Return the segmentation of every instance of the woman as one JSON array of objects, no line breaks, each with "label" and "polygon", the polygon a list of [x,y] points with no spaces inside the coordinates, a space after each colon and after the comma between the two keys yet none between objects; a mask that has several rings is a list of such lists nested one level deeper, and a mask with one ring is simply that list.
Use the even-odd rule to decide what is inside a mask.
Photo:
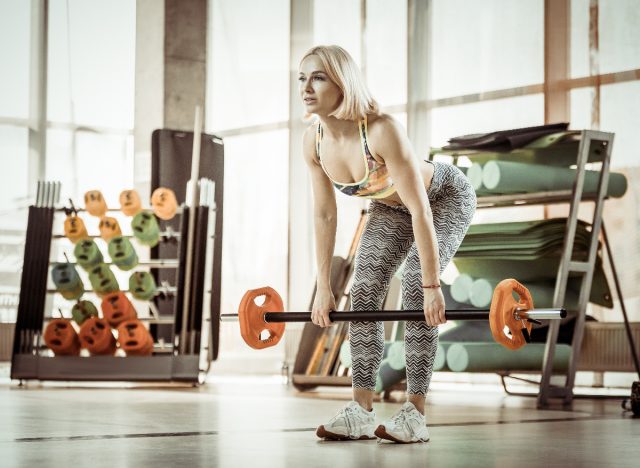
[{"label": "woman", "polygon": [[331,326],[328,313],[336,308],[330,284],[330,267],[334,249],[336,229],[336,204],[334,187],[346,195],[371,199],[367,222],[356,257],[351,299],[353,310],[380,310],[391,278],[406,258],[402,282],[402,300],[404,309],[424,309],[425,321],[407,321],[405,333],[407,380],[407,401],[393,417],[376,428],[372,405],[377,371],[382,359],[384,344],[384,330],[382,322],[351,322],[349,330],[352,364],[354,399],[317,430],[318,437],[339,440],[381,438],[399,442],[424,442],[429,439],[424,412],[425,398],[430,380],[438,341],[438,325],[445,323],[445,304],[438,278],[459,246],[471,221],[476,205],[475,193],[462,172],[453,166],[436,162],[420,161],[415,157],[404,129],[388,115],[380,113],[376,101],[372,98],[354,61],[345,50],[337,46],[318,46],[309,50],[301,61],[299,71],[300,94],[308,114],[315,114],[319,121],[307,128],[303,140],[304,158],[310,169],[313,191],[318,275],[316,296],[312,309],[312,323],[322,327]]}]

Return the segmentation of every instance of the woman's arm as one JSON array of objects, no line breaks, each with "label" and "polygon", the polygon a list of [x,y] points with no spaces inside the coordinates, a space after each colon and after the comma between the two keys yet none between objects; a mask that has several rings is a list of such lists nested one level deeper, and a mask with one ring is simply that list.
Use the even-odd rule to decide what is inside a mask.
[{"label": "woman's arm", "polygon": [[304,158],[310,170],[314,203],[314,215],[315,241],[317,268],[317,283],[316,296],[312,312],[312,322],[321,326],[329,326],[331,323],[328,317],[329,312],[336,308],[330,283],[332,259],[335,247],[337,220],[337,211],[335,193],[332,185],[319,163],[316,155],[315,138],[315,126],[310,126],[305,132],[303,138],[303,148]]},{"label": "woman's arm", "polygon": [[[369,136],[372,144],[370,149],[384,160],[396,187],[398,195],[411,214],[413,231],[420,260],[423,285],[439,284],[439,267],[438,245],[431,210],[418,163],[409,140],[403,127],[389,116],[382,116],[370,127]],[[437,289],[425,289],[425,317],[428,324],[433,326],[445,322],[444,309],[444,299],[439,288]]]}]

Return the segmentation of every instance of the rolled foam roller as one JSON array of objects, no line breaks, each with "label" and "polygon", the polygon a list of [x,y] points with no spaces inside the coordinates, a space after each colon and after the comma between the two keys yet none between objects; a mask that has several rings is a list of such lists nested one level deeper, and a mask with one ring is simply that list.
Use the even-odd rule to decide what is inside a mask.
[{"label": "rolled foam roller", "polygon": [[[561,168],[537,164],[526,164],[507,161],[489,161],[482,167],[482,183],[487,190],[496,193],[523,193],[543,191],[564,190],[572,189],[577,173],[576,169]],[[611,197],[622,197],[627,189],[627,179],[623,174],[610,172],[607,188],[607,195]],[[596,192],[600,171],[586,171],[584,192]]]},{"label": "rolled foam roller", "polygon": [[[446,357],[447,365],[452,372],[494,372],[498,370],[520,370],[525,371],[542,369],[545,344],[532,343],[516,350],[509,350],[496,343],[452,343],[447,350]],[[558,344],[555,351],[553,367],[555,371],[562,371],[567,370],[571,347],[567,345]]]},{"label": "rolled foam roller", "polygon": [[466,274],[460,274],[453,282],[451,285],[450,292],[452,297],[456,302],[468,304],[469,302],[469,296],[470,292],[474,279],[470,276]]}]

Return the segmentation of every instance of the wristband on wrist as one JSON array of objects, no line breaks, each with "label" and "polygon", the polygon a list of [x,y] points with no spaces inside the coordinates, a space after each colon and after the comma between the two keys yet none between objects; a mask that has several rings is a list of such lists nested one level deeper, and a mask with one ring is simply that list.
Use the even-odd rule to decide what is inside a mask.
[{"label": "wristband on wrist", "polygon": [[422,285],[422,288],[429,289],[433,289],[442,287],[439,285],[441,284],[433,284],[429,285]]}]

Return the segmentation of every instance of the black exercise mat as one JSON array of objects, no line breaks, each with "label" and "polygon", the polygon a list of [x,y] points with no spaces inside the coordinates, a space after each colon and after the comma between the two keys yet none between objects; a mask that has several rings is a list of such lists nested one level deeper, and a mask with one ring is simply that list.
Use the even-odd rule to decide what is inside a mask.
[{"label": "black exercise mat", "polygon": [[569,123],[560,123],[514,129],[496,131],[492,132],[484,133],[463,135],[449,139],[449,145],[443,147],[444,150],[463,149],[481,149],[499,151],[510,151],[516,148],[520,148],[533,141],[545,135],[567,130]]}]

